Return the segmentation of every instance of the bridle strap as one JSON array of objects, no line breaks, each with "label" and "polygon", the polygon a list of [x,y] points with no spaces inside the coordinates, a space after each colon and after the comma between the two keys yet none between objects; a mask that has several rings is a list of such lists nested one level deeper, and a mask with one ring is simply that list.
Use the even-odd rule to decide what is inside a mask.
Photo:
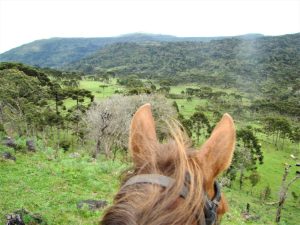
[{"label": "bridle strap", "polygon": [[[126,188],[124,187],[130,186],[136,184],[141,184],[146,183],[158,185],[163,187],[168,188],[172,187],[175,183],[175,179],[171,178],[170,177],[158,174],[142,174],[131,177],[124,185],[123,185],[121,189]],[[185,186],[183,186],[179,194],[181,197],[186,198],[188,193],[188,188]]]},{"label": "bridle strap", "polygon": [[[149,184],[158,185],[163,187],[168,188],[172,187],[175,183],[175,179],[174,179],[170,177],[158,174],[139,174],[141,175],[136,175],[130,178],[121,188],[121,190],[129,186],[131,186],[137,184]],[[211,200],[205,192],[205,194],[206,202],[205,200],[204,211],[205,223],[206,225],[210,225],[214,224],[217,220],[217,210],[219,203],[221,199],[221,192],[219,184],[215,181],[214,184],[215,195]],[[185,184],[181,190],[179,194],[181,197],[186,198],[189,191]],[[197,220],[198,224],[199,225],[203,224],[202,219],[202,218],[197,216]],[[186,179],[189,180],[189,176],[187,176]]]},{"label": "bridle strap", "polygon": [[219,204],[221,200],[221,192],[220,185],[216,182],[214,182],[214,188],[215,194],[213,198],[211,200],[209,197],[206,192],[206,199],[204,207],[204,213],[205,217],[206,225],[210,225],[214,224],[217,220],[217,209]]}]

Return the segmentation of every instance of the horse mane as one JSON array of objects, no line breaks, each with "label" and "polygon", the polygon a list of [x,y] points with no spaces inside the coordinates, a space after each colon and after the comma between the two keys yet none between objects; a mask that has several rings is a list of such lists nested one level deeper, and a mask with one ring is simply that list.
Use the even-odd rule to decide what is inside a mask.
[{"label": "horse mane", "polygon": [[[146,155],[142,166],[133,168],[133,170],[126,172],[121,183],[122,186],[129,178],[138,174],[160,174],[173,178],[176,182],[171,188],[163,188],[157,185],[142,184],[138,184],[121,189],[114,198],[114,204],[106,212],[100,224],[105,225],[146,225],[150,224],[163,225],[172,225],[193,224],[196,218],[202,217],[204,204],[203,177],[201,168],[197,157],[191,157],[196,150],[191,149],[187,137],[178,123],[172,122],[168,124],[170,133],[170,137],[164,144],[143,141],[143,146],[150,155]],[[188,175],[188,185],[189,193],[184,200],[178,197],[181,190],[187,180]],[[141,134],[140,138],[144,138]]]}]

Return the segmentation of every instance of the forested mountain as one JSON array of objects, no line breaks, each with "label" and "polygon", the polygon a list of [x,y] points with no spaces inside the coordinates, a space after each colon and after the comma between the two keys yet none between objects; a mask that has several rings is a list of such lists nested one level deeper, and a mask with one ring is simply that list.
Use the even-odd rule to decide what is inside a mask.
[{"label": "forested mountain", "polygon": [[95,74],[108,69],[118,75],[127,75],[134,74],[143,77],[168,77],[174,80],[192,82],[196,81],[211,80],[211,82],[215,82],[224,76],[224,80],[235,79],[242,79],[243,81],[263,81],[268,79],[292,81],[299,77],[300,65],[300,33],[297,34],[272,37],[262,37],[248,40],[235,38],[231,38],[219,40],[212,40],[208,42],[162,42],[140,43],[117,43],[106,47],[98,51],[94,54],[78,61],[67,66],[67,68],[81,71],[87,73]]},{"label": "forested mountain", "polygon": [[[0,55],[0,61],[15,61],[37,66],[57,68],[62,67],[71,62],[77,61],[87,56],[96,52],[105,46],[111,44],[116,43],[135,42],[133,43],[150,42],[179,42],[183,41],[206,42],[213,40],[217,40],[231,37],[181,37],[181,38],[169,35],[161,35],[149,34],[135,33],[116,37],[88,38],[54,38],[34,41],[34,42],[27,44],[21,46],[6,52]],[[247,35],[238,36],[235,38],[246,39],[254,39],[261,36],[260,34],[249,34]]]}]

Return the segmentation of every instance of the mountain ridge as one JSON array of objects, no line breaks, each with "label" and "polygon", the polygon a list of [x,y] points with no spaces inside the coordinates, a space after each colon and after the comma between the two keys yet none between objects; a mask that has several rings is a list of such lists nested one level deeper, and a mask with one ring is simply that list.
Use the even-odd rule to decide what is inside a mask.
[{"label": "mountain ridge", "polygon": [[218,40],[213,40],[209,42],[190,42],[130,43],[116,43],[108,46],[76,62],[68,64],[65,68],[67,70],[80,71],[88,74],[99,75],[109,72],[113,72],[116,76],[137,75],[143,78],[151,78],[170,79],[174,82],[200,82],[204,79],[209,79],[213,82],[221,77],[228,79],[236,79],[242,86],[248,82],[259,82],[268,80],[270,78],[279,82],[294,81],[299,78],[298,71],[300,71],[300,33],[297,34],[271,37],[265,37],[247,40],[235,38]]},{"label": "mountain ridge", "polygon": [[36,65],[42,67],[61,68],[72,62],[74,62],[91,55],[105,46],[116,43],[138,42],[180,42],[184,41],[199,42],[208,42],[212,40],[217,40],[230,38],[253,39],[263,37],[261,34],[250,34],[235,36],[204,37],[178,37],[170,35],[137,33],[133,33],[112,37],[79,38],[75,37],[66,38],[56,37],[46,39],[36,40],[32,42],[22,45],[0,54],[0,61],[16,62],[20,62],[31,65]]}]

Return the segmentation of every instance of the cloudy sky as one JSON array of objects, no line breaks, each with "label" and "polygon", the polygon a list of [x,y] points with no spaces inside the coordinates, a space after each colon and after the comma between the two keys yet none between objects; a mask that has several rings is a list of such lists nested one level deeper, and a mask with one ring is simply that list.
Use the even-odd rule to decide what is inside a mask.
[{"label": "cloudy sky", "polygon": [[220,36],[237,35],[249,33],[261,33],[267,35],[277,35],[300,32],[300,0],[193,0],[71,0],[0,0],[0,53],[23,44],[39,39],[55,37],[90,37],[113,36],[136,32],[167,34],[179,36]]}]

